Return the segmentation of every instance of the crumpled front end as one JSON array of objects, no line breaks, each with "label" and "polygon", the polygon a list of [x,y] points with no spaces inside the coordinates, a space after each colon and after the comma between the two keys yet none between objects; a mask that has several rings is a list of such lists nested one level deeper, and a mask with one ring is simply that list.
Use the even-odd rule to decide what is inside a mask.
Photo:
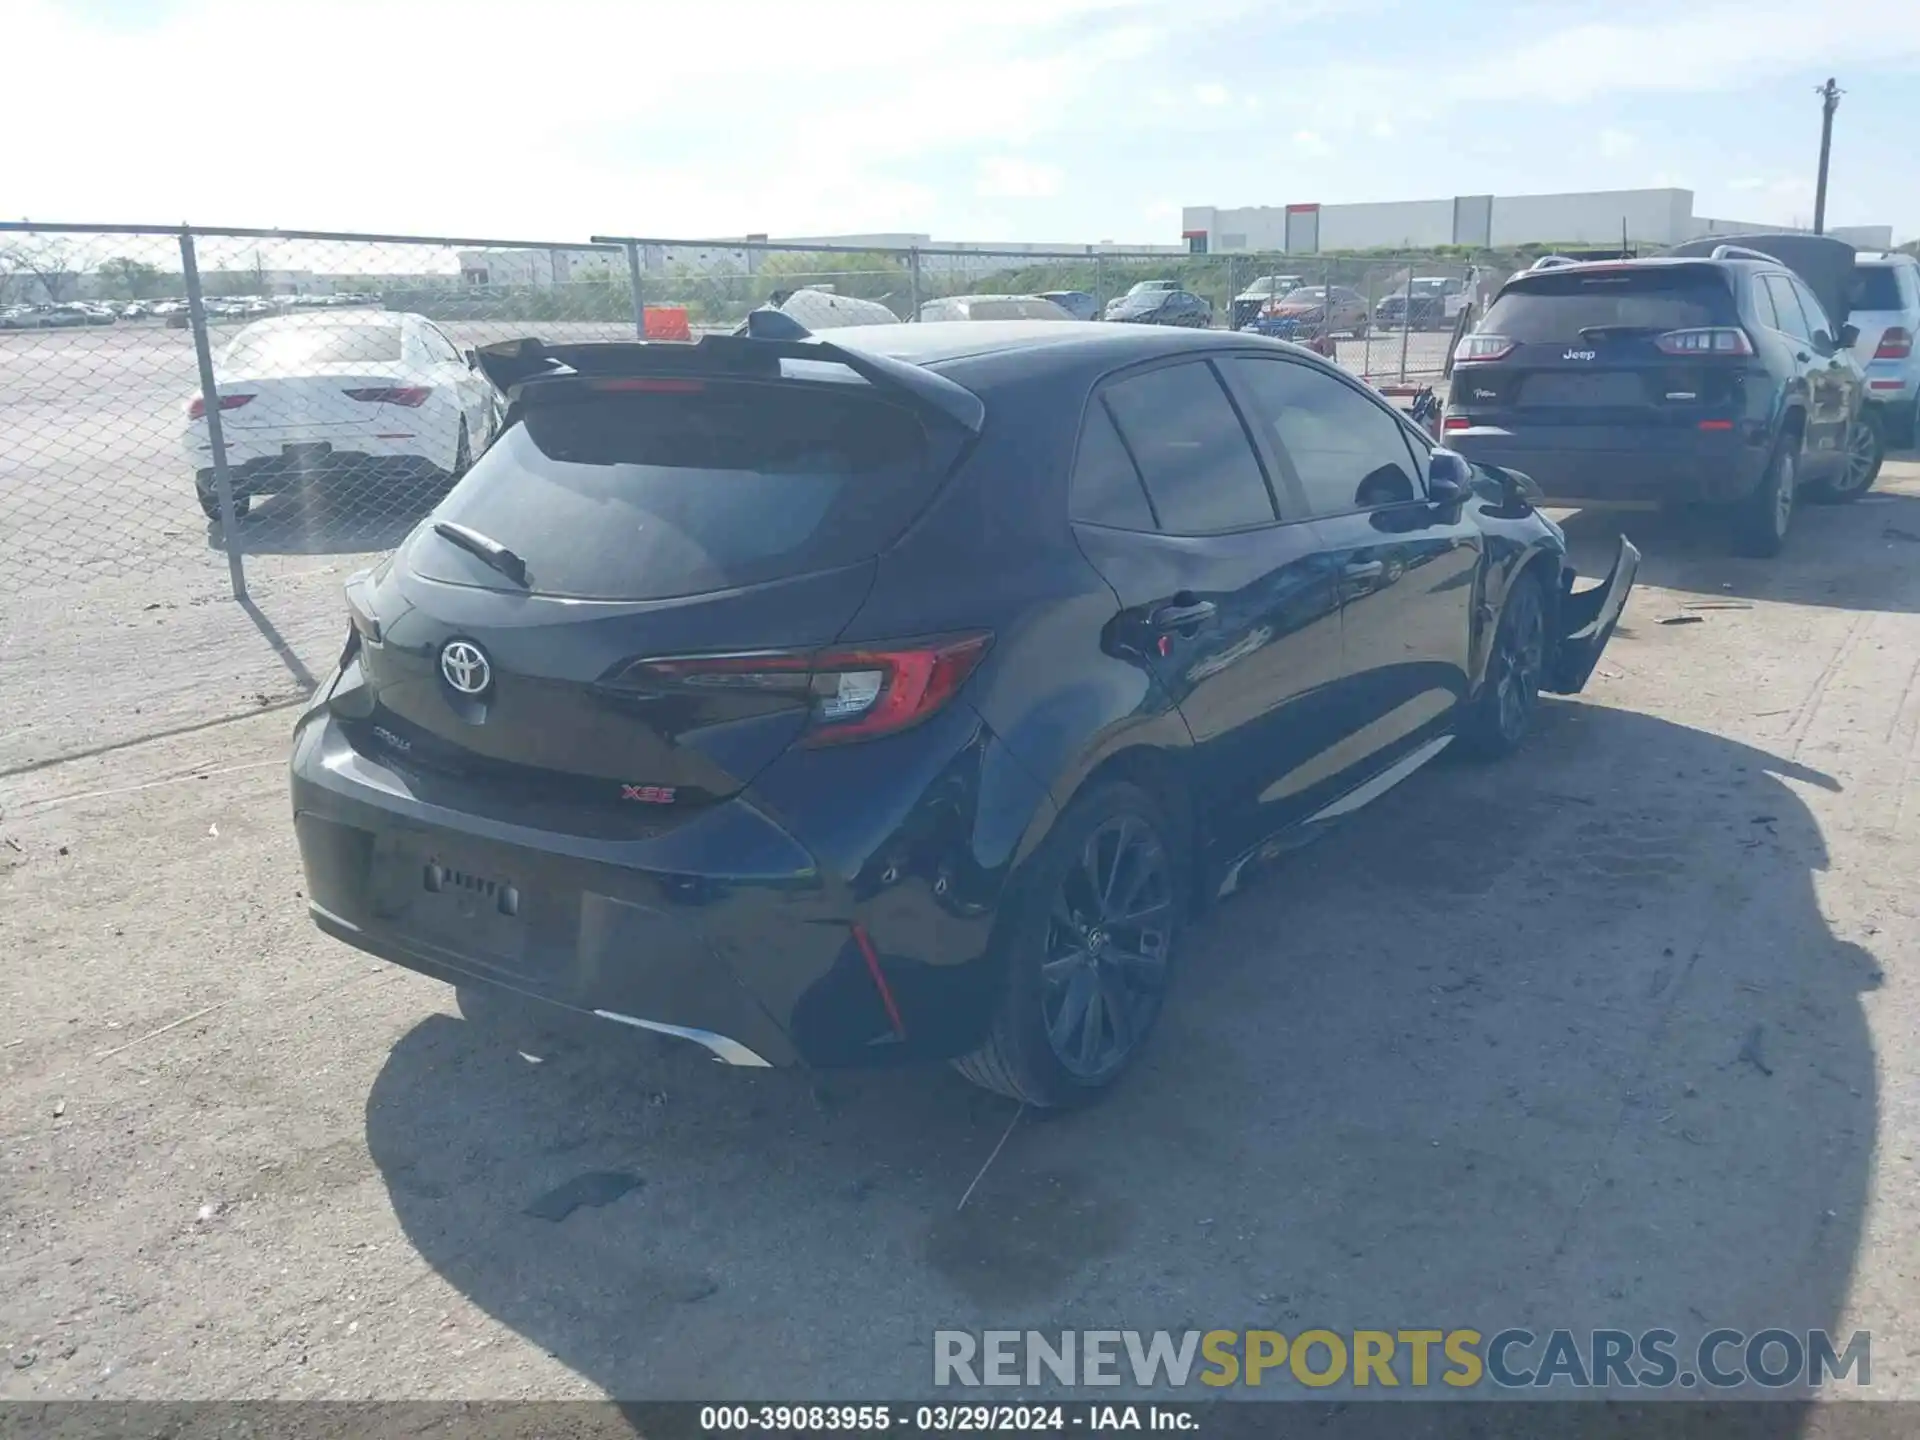
[{"label": "crumpled front end", "polygon": [[1616,627],[1637,574],[1641,553],[1625,536],[1621,537],[1613,566],[1604,581],[1580,591],[1572,589],[1578,575],[1570,564],[1563,567],[1557,613],[1559,635],[1543,688],[1554,693],[1573,694],[1584,689]]}]

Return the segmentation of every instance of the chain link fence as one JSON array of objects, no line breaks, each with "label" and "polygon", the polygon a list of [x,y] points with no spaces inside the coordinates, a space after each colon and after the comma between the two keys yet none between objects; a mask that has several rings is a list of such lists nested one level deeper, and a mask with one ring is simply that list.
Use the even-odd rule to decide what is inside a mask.
[{"label": "chain link fence", "polygon": [[[470,363],[474,346],[533,333],[549,340],[691,339],[736,328],[756,306],[780,304],[809,326],[1068,312],[1076,317],[1258,330],[1309,345],[1376,384],[1436,377],[1463,313],[1474,314],[1505,275],[1463,258],[1192,255],[1182,249],[905,247],[603,237],[563,243],[258,231],[4,224],[0,238],[0,691],[30,691],[40,674],[111,658],[129,695],[165,678],[182,690],[169,715],[197,714],[170,647],[134,643],[146,613],[239,597],[295,689],[323,669],[337,618],[338,578],[395,546],[491,440],[503,404]],[[291,691],[285,678],[244,693],[275,699]],[[71,742],[40,736],[27,748],[36,754]]]}]

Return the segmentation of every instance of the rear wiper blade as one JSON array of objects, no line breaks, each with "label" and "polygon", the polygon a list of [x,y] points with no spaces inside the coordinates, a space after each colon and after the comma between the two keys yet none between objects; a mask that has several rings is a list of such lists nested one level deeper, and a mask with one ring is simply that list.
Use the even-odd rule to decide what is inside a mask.
[{"label": "rear wiper blade", "polygon": [[527,585],[527,568],[524,560],[513,551],[487,536],[468,527],[450,522],[435,522],[433,531],[442,538],[470,553],[523,587]]}]

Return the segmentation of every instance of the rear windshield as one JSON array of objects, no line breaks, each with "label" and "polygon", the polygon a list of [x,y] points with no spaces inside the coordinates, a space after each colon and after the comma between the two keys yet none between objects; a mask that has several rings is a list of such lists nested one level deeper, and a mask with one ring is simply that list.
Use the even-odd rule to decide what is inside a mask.
[{"label": "rear windshield", "polygon": [[1013,298],[1007,299],[972,300],[966,303],[966,311],[973,320],[1069,319],[1061,307],[1048,300],[1036,297],[1032,299]]},{"label": "rear windshield", "polygon": [[[583,394],[529,406],[522,421],[501,435],[435,512],[435,519],[466,525],[515,552],[526,562],[531,588],[545,594],[607,599],[656,599],[750,585],[844,565],[871,556],[891,543],[927,502],[937,477],[929,473],[925,435],[915,418],[896,406],[836,387],[790,383],[709,385],[698,393]],[[470,580],[475,572],[458,550],[436,539],[423,539],[415,564],[432,579]]]},{"label": "rear windshield", "polygon": [[1850,311],[1897,311],[1904,308],[1894,267],[1887,265],[1855,266],[1851,276],[1848,295]]},{"label": "rear windshield", "polygon": [[1522,343],[1539,342],[1559,343],[1581,338],[1581,331],[1597,327],[1650,332],[1738,323],[1730,293],[1718,272],[1704,269],[1652,267],[1585,272],[1545,272],[1510,284],[1490,307],[1481,329]]},{"label": "rear windshield", "polygon": [[390,362],[401,359],[402,334],[396,325],[341,322],[269,327],[240,333],[225,354],[223,365],[230,369],[294,371],[305,365],[327,363]]}]

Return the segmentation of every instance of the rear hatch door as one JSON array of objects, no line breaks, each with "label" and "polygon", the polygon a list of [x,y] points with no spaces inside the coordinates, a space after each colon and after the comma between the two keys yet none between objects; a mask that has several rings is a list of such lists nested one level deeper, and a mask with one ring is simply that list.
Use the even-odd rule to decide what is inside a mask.
[{"label": "rear hatch door", "polygon": [[[484,785],[593,802],[692,805],[734,794],[803,732],[812,712],[805,689],[761,688],[708,674],[680,681],[637,660],[798,652],[833,641],[868,594],[875,559],[923,509],[951,460],[914,412],[857,384],[673,379],[546,384],[539,400],[516,400],[514,421],[407,543],[369,599],[381,638],[362,647],[373,712],[361,730],[400,764],[455,770]],[[511,559],[490,563],[439,528],[501,546]]]},{"label": "rear hatch door", "polygon": [[1578,443],[1583,434],[1604,445],[1605,432],[1653,427],[1687,429],[1733,405],[1743,366],[1734,357],[1672,355],[1660,348],[1660,337],[1674,331],[1739,325],[1737,311],[1723,271],[1714,266],[1568,266],[1510,282],[1490,309],[1478,333],[1504,337],[1512,347],[1501,359],[1458,364],[1453,379],[1448,416],[1466,416],[1475,424],[1549,433],[1552,443]]},{"label": "rear hatch door", "polygon": [[1859,332],[1852,352],[1864,368],[1874,360],[1888,331],[1897,328],[1900,332],[1889,347],[1891,351],[1911,350],[1915,318],[1907,312],[1899,275],[1894,266],[1886,264],[1856,264],[1849,287],[1850,312],[1847,318]]},{"label": "rear hatch door", "polygon": [[425,381],[409,374],[403,357],[403,329],[392,320],[342,319],[335,317],[303,317],[297,320],[264,322],[240,332],[220,359],[216,379],[223,398],[222,428],[241,430],[363,427],[380,417],[383,401]]}]

